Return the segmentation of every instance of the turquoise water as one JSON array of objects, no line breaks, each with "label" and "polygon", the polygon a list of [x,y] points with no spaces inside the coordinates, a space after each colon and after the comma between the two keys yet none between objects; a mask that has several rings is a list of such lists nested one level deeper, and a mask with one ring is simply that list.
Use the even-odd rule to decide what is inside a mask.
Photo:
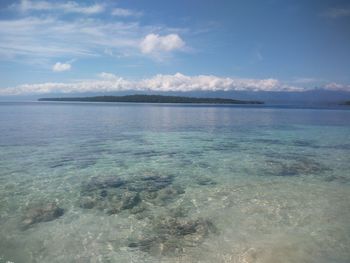
[{"label": "turquoise water", "polygon": [[86,103],[0,103],[0,262],[235,262],[350,262],[350,111],[342,109],[305,109],[301,108],[173,105]]}]

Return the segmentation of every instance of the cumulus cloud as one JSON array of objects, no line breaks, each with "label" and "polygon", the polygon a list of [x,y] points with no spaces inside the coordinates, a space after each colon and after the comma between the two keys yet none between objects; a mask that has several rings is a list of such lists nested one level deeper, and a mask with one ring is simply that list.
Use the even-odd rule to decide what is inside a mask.
[{"label": "cumulus cloud", "polygon": [[152,78],[139,81],[140,87],[145,87],[151,90],[158,91],[179,91],[183,92],[190,91],[221,91],[240,90],[261,91],[259,90],[268,91],[300,91],[300,88],[287,85],[280,83],[280,81],[275,79],[251,79],[237,78],[221,77],[210,75],[187,76],[180,73],[177,73],[173,75],[157,75]]},{"label": "cumulus cloud", "polygon": [[71,64],[67,63],[64,63],[58,62],[54,64],[52,68],[53,71],[56,72],[69,71],[71,68]]},{"label": "cumulus cloud", "polygon": [[30,84],[19,85],[19,86],[0,89],[0,95],[36,94],[41,94],[57,92],[64,93],[99,92],[107,92],[131,90],[138,91],[152,91],[163,92],[174,91],[178,92],[199,91],[241,91],[245,90],[250,91],[303,91],[304,89],[299,87],[287,85],[275,79],[255,79],[237,78],[221,77],[210,75],[205,75],[189,76],[179,73],[172,75],[157,75],[149,78],[138,80],[128,80],[110,73],[103,72],[99,74],[99,79],[90,80],[66,83],[52,83]]},{"label": "cumulus cloud", "polygon": [[141,51],[146,54],[163,52],[165,51],[169,52],[170,51],[182,49],[185,45],[185,43],[178,34],[170,34],[162,36],[155,34],[151,33],[151,34],[146,35],[144,39],[141,41],[140,46]]},{"label": "cumulus cloud", "polygon": [[17,5],[15,5],[15,9],[16,8],[23,12],[32,11],[61,11],[67,13],[79,13],[88,15],[100,13],[104,11],[104,6],[100,4],[96,4],[88,6],[89,5],[82,5],[78,3],[73,1],[63,2],[64,3],[60,2],[39,1],[21,0],[21,2]]}]

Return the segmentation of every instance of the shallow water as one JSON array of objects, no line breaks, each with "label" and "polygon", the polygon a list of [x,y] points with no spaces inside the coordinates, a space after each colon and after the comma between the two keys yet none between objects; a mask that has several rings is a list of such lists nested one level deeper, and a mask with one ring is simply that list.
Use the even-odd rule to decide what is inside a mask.
[{"label": "shallow water", "polygon": [[[341,109],[304,109],[256,107],[88,103],[0,103],[0,262],[243,262],[350,262],[350,111]],[[25,225],[30,210],[53,203],[64,210],[64,215]],[[128,205],[120,205],[120,199],[130,195],[138,196]],[[112,184],[114,180],[121,180],[123,185]]]}]

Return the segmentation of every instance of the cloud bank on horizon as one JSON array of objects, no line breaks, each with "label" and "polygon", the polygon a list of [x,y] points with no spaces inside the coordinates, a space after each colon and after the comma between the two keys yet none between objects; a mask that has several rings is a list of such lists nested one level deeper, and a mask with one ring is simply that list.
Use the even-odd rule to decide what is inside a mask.
[{"label": "cloud bank on horizon", "polygon": [[[13,95],[63,93],[111,92],[126,91],[145,91],[168,92],[217,91],[250,91],[254,92],[258,91],[291,92],[301,92],[306,91],[306,89],[281,83],[278,79],[248,79],[220,77],[209,75],[188,76],[178,73],[171,75],[163,75],[159,74],[150,78],[141,79],[137,81],[133,80],[128,80],[110,73],[103,72],[99,74],[99,79],[93,79],[64,83],[56,83],[52,82],[36,84],[24,84],[14,87],[5,88],[0,90],[0,95]],[[346,86],[334,83],[330,83],[323,88],[327,90],[344,91],[350,91],[350,85]]]},{"label": "cloud bank on horizon", "polygon": [[[269,91],[300,92],[316,88],[338,91],[350,91],[350,54],[349,50],[350,38],[343,29],[350,21],[350,8],[345,2],[334,7],[331,1],[325,0],[313,6],[314,14],[308,13],[312,4],[302,4],[296,9],[287,9],[271,2],[267,8],[258,1],[253,6],[249,6],[255,13],[254,18],[241,11],[246,10],[247,4],[242,1],[233,2],[223,0],[220,5],[211,2],[189,3],[184,0],[171,4],[159,5],[152,1],[134,4],[108,1],[83,1],[14,0],[0,5],[0,95],[16,95],[60,93],[107,92],[132,90],[141,91],[178,92],[201,91]],[[264,8],[282,16],[279,24],[269,18],[271,14],[264,12]],[[324,42],[320,45],[319,39],[309,39],[310,33],[325,34]],[[283,25],[284,17],[288,18],[293,25],[286,31]],[[337,29],[329,32],[322,29],[324,24]],[[333,52],[324,52],[328,45],[334,45]],[[315,28],[309,23],[312,16]],[[293,1],[286,0],[290,6],[294,5]],[[313,43],[312,53],[307,48]],[[117,76],[111,73],[97,73],[100,72],[117,72]],[[282,44],[276,45],[276,35],[278,40]],[[298,42],[289,40],[296,38]],[[334,58],[328,57],[332,53]]]}]

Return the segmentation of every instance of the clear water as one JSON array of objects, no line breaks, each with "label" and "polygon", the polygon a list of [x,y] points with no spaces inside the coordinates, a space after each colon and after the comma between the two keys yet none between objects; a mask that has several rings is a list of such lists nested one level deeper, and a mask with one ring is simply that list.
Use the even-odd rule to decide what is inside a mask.
[{"label": "clear water", "polygon": [[[0,262],[236,262],[350,262],[350,110],[304,109],[173,105],[86,103],[0,103]],[[90,182],[121,178],[130,183],[151,176],[171,177],[171,184],[162,190],[174,187],[184,190],[160,199],[142,199],[137,206],[147,207],[140,212],[124,208],[114,214],[107,211],[117,197],[99,197],[99,205],[90,208],[82,207],[81,201],[87,193],[82,190]],[[49,221],[37,222],[27,227],[22,227],[30,208],[53,202],[64,209],[64,214]],[[179,227],[160,223],[165,218],[172,218],[188,224],[201,220],[211,224],[196,226],[203,232],[178,233]],[[137,243],[145,238],[151,240],[145,249]],[[106,188],[108,194],[126,189]]]}]

